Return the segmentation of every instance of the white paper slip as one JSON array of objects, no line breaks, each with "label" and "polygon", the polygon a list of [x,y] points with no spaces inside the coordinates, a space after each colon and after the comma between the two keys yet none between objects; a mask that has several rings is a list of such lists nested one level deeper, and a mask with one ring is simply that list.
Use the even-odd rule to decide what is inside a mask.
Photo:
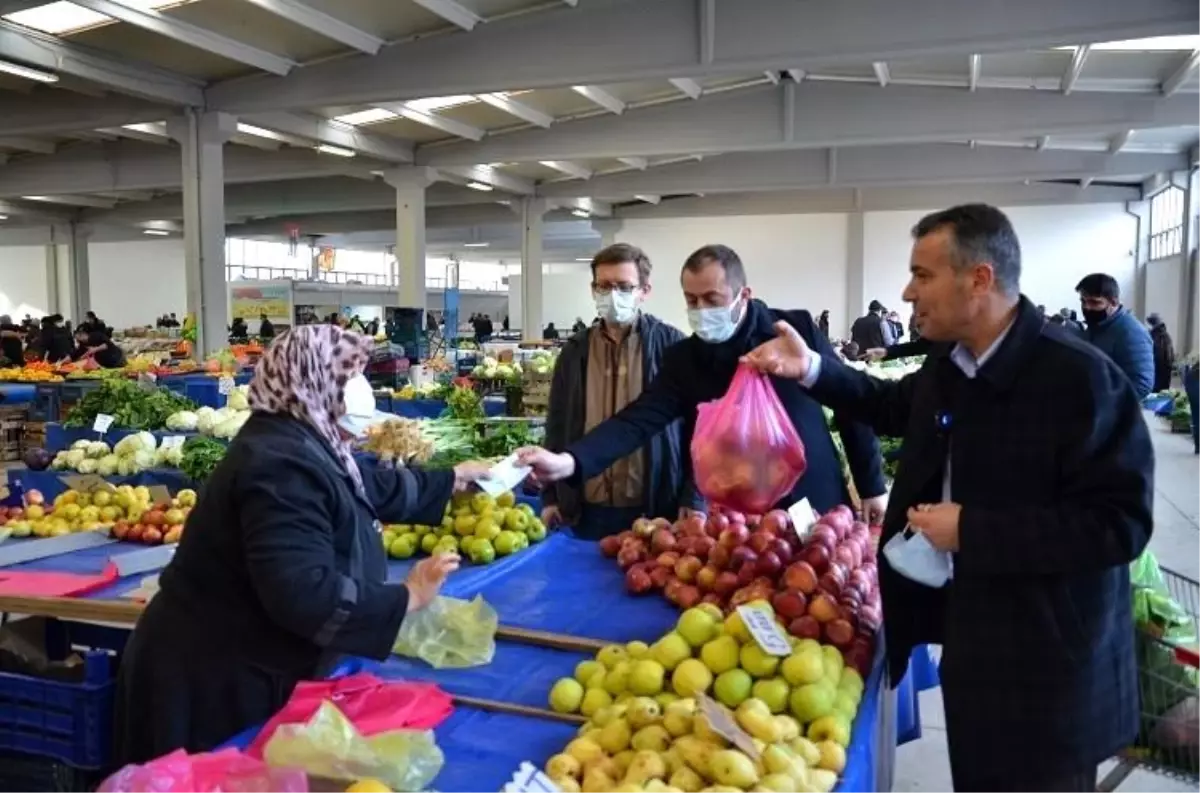
[{"label": "white paper slip", "polygon": [[221,376],[218,381],[218,391],[220,395],[224,395],[226,396],[233,392],[235,386],[235,382],[233,378],[228,376]]},{"label": "white paper slip", "polygon": [[515,793],[559,793],[560,788],[544,774],[529,762],[522,762],[518,770],[514,773],[512,781],[504,785],[503,790]]},{"label": "white paper slip", "polygon": [[795,532],[802,541],[807,539],[809,532],[819,519],[819,517],[806,497],[788,508],[788,514],[792,521]]},{"label": "white paper slip", "polygon": [[737,608],[738,613],[741,617],[747,629],[763,651],[778,657],[785,657],[791,655],[791,646],[786,636],[779,627],[772,615],[761,609],[748,605],[742,605]]},{"label": "white paper slip", "polygon": [[114,417],[112,415],[100,413],[96,415],[93,426],[93,430],[98,433],[103,434],[107,431],[114,421]]},{"label": "white paper slip", "polygon": [[514,454],[502,460],[492,467],[489,472],[490,478],[476,482],[479,488],[490,495],[495,496],[511,490],[525,479],[532,469],[528,466],[520,466],[516,464],[517,456]]},{"label": "white paper slip", "polygon": [[167,436],[162,439],[161,448],[166,449],[170,449],[183,446],[186,440],[186,437],[181,435],[174,435],[170,436]]}]

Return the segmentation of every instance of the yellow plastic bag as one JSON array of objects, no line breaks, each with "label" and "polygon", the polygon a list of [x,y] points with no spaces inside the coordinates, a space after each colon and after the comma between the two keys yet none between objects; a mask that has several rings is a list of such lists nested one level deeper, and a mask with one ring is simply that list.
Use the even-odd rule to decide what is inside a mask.
[{"label": "yellow plastic bag", "polygon": [[365,738],[333,703],[325,700],[307,723],[281,725],[265,746],[263,756],[269,765],[299,768],[311,775],[346,780],[369,778],[379,779],[396,791],[420,791],[426,789],[444,766],[444,755],[436,744],[432,731],[393,730]]},{"label": "yellow plastic bag", "polygon": [[393,648],[395,654],[422,659],[435,668],[464,668],[489,664],[494,656],[498,616],[495,610],[480,596],[469,602],[459,599],[439,596],[426,608],[405,617]]}]

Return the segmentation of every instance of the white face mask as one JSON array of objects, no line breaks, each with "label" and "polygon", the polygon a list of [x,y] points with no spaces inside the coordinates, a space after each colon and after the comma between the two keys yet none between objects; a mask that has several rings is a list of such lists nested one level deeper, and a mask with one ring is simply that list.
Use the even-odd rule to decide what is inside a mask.
[{"label": "white face mask", "polygon": [[932,588],[939,588],[945,585],[951,576],[951,557],[949,553],[937,550],[923,534],[906,527],[905,530],[893,536],[884,546],[883,553],[894,570],[908,579]]},{"label": "white face mask", "polygon": [[614,290],[606,294],[595,292],[593,293],[598,316],[606,321],[622,325],[628,324],[636,318],[638,311],[638,295],[636,291],[626,293],[618,290]]},{"label": "white face mask", "polygon": [[369,427],[395,417],[377,410],[373,389],[370,383],[364,375],[360,374],[349,379],[344,388],[343,401],[347,412],[338,419],[339,427],[356,438],[364,437]]},{"label": "white face mask", "polygon": [[687,314],[689,324],[695,334],[704,341],[710,343],[721,343],[730,339],[736,332],[740,318],[738,314],[738,308],[742,301],[738,299],[728,306],[710,308],[688,309]]}]

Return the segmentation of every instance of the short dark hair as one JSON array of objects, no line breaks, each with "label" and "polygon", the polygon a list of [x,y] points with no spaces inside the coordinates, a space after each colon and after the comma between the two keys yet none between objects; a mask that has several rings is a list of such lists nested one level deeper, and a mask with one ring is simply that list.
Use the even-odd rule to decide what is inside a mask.
[{"label": "short dark hair", "polygon": [[594,281],[598,266],[631,263],[635,264],[638,272],[640,286],[648,283],[653,268],[650,260],[643,250],[636,246],[624,243],[617,243],[608,246],[599,251],[593,258],[590,265]]},{"label": "short dark hair", "polygon": [[868,307],[868,311],[872,312],[879,311],[884,311],[884,306],[877,300],[872,300]]},{"label": "short dark hair", "polygon": [[710,263],[714,262],[721,266],[725,274],[727,283],[736,291],[744,287],[747,282],[744,266],[736,252],[727,246],[718,244],[704,245],[692,253],[685,262],[682,269],[693,272],[698,272]]},{"label": "short dark hair", "polygon": [[1077,293],[1089,297],[1100,297],[1117,302],[1120,298],[1120,288],[1116,279],[1106,273],[1094,273],[1086,276],[1078,283],[1075,289]]},{"label": "short dark hair", "polygon": [[1010,295],[1018,293],[1021,270],[1021,253],[1019,241],[1011,222],[1000,209],[986,204],[965,204],[927,215],[921,219],[912,230],[913,237],[918,240],[945,227],[950,227],[954,239],[956,266],[961,269],[970,265],[987,262],[992,266],[996,282],[1003,292]]}]

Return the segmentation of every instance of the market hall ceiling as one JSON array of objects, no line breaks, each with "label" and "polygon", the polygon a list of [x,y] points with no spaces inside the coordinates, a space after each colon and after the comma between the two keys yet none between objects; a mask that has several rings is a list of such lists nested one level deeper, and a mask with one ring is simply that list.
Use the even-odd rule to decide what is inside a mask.
[{"label": "market hall ceiling", "polygon": [[[1154,173],[1186,168],[1198,137],[1200,13],[1192,0],[1143,0],[1137,3],[1043,0],[973,5],[967,14],[958,0],[545,0],[80,0],[0,0],[0,199],[33,217],[81,211],[96,222],[118,222],[132,203],[169,208],[179,201],[180,164],[165,122],[189,106],[230,113],[239,123],[226,155],[227,197],[259,187],[254,216],[232,213],[230,221],[371,206],[389,194],[380,174],[399,165],[429,166],[440,183],[434,203],[460,208],[537,197],[554,209],[604,215],[665,216],[742,196],[752,203],[821,193],[838,206],[850,190],[859,204],[908,186],[949,195],[974,189],[1049,201],[1067,179],[1082,188],[1132,191]],[[324,180],[326,199],[289,203],[287,186]],[[64,197],[52,207],[24,200],[39,193]]]}]

